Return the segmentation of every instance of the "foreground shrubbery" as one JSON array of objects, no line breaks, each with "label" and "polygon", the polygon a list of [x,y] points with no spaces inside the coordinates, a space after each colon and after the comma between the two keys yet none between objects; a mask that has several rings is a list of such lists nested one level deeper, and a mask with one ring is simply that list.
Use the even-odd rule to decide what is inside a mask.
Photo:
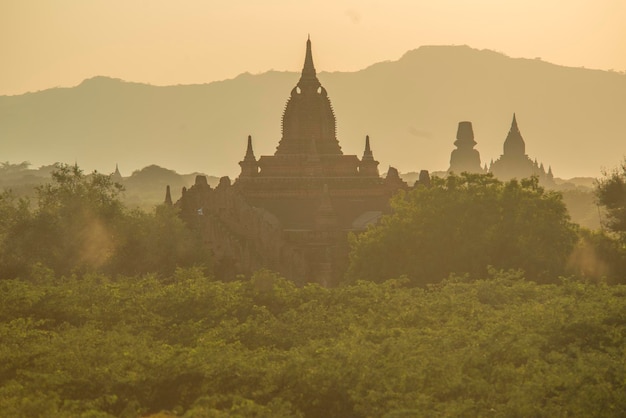
[{"label": "foreground shrubbery", "polygon": [[510,273],[494,273],[486,280],[451,279],[429,288],[407,288],[403,279],[380,283],[362,282],[331,290],[312,285],[299,288],[269,272],[259,272],[250,280],[226,283],[207,279],[198,269],[179,270],[166,280],[151,276],[111,278],[99,275],[60,278],[41,267],[30,280],[0,280],[0,410],[4,416],[137,416],[165,412],[172,415],[220,417],[244,416],[307,417],[493,416],[497,417],[626,416],[626,368],[624,362],[626,327],[626,287],[567,281],[557,285],[537,285]]},{"label": "foreground shrubbery", "polygon": [[[222,283],[210,276],[210,254],[203,241],[182,223],[172,207],[159,207],[152,213],[127,210],[118,199],[120,190],[106,175],[85,175],[76,167],[58,166],[52,183],[39,187],[35,204],[13,198],[9,192],[0,196],[0,416],[125,416],[287,417],[578,416],[626,416],[626,286],[556,279],[573,256],[590,268],[579,273],[593,278],[624,271],[625,238],[579,230],[570,223],[559,195],[543,191],[533,179],[503,184],[488,176],[453,176],[394,199],[394,213],[354,241],[349,285],[330,290],[313,284],[301,288],[265,270],[248,279]],[[542,286],[523,279],[521,273],[494,273],[489,266],[524,268],[528,277],[554,283]],[[624,213],[621,200],[617,199],[610,212],[616,221]],[[451,272],[468,273],[433,285]]]}]

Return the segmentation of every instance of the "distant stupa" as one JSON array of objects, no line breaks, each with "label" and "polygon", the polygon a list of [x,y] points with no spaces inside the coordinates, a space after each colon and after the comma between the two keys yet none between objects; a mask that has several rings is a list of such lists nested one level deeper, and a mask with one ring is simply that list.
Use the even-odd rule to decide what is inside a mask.
[{"label": "distant stupa", "polygon": [[479,152],[473,148],[477,144],[474,139],[472,123],[468,121],[463,121],[458,123],[457,135],[454,144],[457,148],[451,152],[450,165],[448,172],[452,172],[459,174],[463,172],[476,173],[483,173],[484,171],[481,165]]}]

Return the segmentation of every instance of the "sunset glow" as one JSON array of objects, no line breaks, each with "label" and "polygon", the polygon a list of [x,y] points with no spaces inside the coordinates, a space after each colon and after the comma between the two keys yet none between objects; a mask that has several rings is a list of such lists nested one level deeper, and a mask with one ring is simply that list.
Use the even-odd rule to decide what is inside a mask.
[{"label": "sunset glow", "polygon": [[355,71],[379,61],[396,60],[405,52],[423,45],[467,44],[473,48],[498,50],[512,57],[540,58],[560,65],[626,71],[626,2],[618,0],[540,0],[510,1],[480,0],[476,1],[450,0],[423,2],[400,0],[390,2],[342,0],[333,2],[273,0],[258,2],[239,0],[174,2],[163,0],[148,1],[60,0],[52,2],[26,0],[2,2],[0,6],[0,25],[2,31],[0,95],[11,95],[58,86],[73,86],[90,77],[102,75],[159,85],[203,83],[234,77],[243,72],[260,73],[271,69],[295,71],[300,69],[302,40],[310,32],[319,51],[325,51],[318,59],[320,71]]}]

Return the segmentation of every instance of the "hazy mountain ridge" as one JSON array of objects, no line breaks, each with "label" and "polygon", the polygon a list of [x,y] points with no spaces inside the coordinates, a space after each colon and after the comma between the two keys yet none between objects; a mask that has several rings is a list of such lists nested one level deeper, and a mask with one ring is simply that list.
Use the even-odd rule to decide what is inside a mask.
[{"label": "hazy mountain ridge", "polygon": [[[219,182],[219,178],[201,173],[180,174],[173,170],[155,165],[149,165],[126,176],[118,177],[113,175],[113,180],[120,183],[124,188],[121,199],[130,207],[138,207],[143,209],[150,210],[156,205],[164,202],[165,198],[166,186],[170,185],[173,199],[177,200],[180,196],[183,187],[189,188],[194,184],[196,176],[201,175],[206,176],[210,187],[216,187]],[[51,172],[56,169],[54,165],[44,166],[37,169],[31,169],[26,161],[19,164],[0,163],[0,194],[5,190],[11,190],[13,194],[19,197],[33,198],[36,193],[36,188],[51,181]]]},{"label": "hazy mountain ridge", "polygon": [[[536,59],[510,58],[500,53],[461,46],[432,46],[409,51],[400,60],[377,63],[357,72],[319,72],[319,79],[328,90],[337,118],[338,138],[345,153],[362,155],[365,134],[370,134],[374,155],[381,163],[381,172],[391,164],[402,171],[445,170],[448,166],[458,121],[471,120],[483,163],[499,157],[510,124],[512,113],[516,112],[528,155],[553,168],[556,177],[599,176],[602,168],[616,166],[624,155],[622,119],[626,111],[626,74],[559,66]],[[13,162],[29,160],[36,165],[57,161],[76,162],[87,170],[111,171],[118,162],[122,171],[156,164],[184,172],[200,171],[218,175],[237,175],[247,135],[252,134],[255,155],[272,154],[280,138],[281,116],[290,91],[298,80],[298,72],[270,72],[254,75],[246,73],[233,79],[198,85],[183,85],[159,87],[96,76],[72,88],[57,88],[16,96],[0,96],[0,160]],[[314,60],[318,71],[324,68],[323,53],[313,45]]]}]

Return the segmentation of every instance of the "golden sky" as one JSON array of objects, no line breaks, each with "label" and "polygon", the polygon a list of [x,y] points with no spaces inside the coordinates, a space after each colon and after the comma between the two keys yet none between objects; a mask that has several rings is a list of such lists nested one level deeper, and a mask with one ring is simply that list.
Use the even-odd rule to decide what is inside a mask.
[{"label": "golden sky", "polygon": [[399,59],[405,51],[424,45],[465,44],[475,48],[496,50],[513,57],[540,58],[560,65],[626,71],[626,0],[380,0],[141,0],[0,0],[0,95],[17,94],[59,86],[73,86],[90,77],[102,75],[159,85],[203,83],[234,77],[243,72],[260,73],[271,69],[300,71],[302,63],[302,45],[309,32],[314,43],[317,71],[354,71],[379,61]]}]

